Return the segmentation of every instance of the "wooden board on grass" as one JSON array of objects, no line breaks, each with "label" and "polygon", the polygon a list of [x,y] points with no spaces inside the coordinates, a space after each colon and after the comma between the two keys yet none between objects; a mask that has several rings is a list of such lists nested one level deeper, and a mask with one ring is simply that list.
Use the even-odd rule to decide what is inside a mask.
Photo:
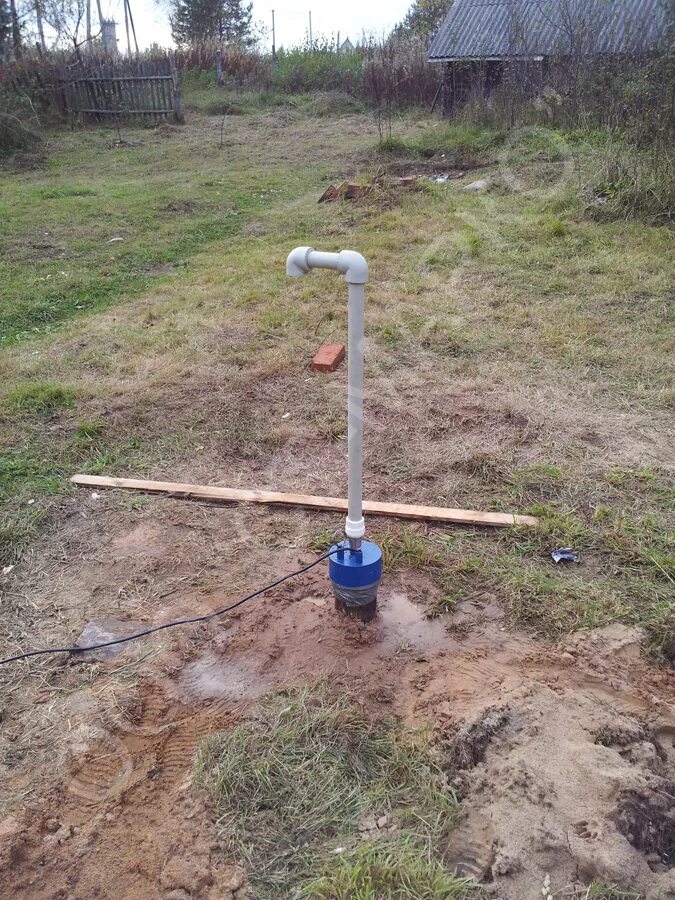
[{"label": "wooden board on grass", "polygon": [[[70,480],[79,486],[133,490],[151,493],[165,494],[186,499],[198,499],[216,502],[238,502],[301,507],[337,511],[347,511],[347,500],[343,498],[326,497],[300,494],[254,490],[126,478],[76,474]],[[538,521],[535,517],[501,512],[489,512],[365,500],[363,504],[364,514],[480,526],[506,527],[514,525],[536,526]]]}]

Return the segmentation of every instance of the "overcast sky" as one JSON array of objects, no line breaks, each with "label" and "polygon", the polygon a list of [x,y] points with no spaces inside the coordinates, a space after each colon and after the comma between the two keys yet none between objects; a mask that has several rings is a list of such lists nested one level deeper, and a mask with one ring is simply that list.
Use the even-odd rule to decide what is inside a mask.
[{"label": "overcast sky", "polygon": [[[311,8],[314,36],[336,34],[339,30],[341,42],[347,36],[354,43],[363,31],[379,33],[388,32],[403,16],[412,0],[314,0],[254,0],[254,19],[261,22],[271,31],[271,9],[275,8],[277,46],[299,44],[305,39],[308,27],[308,15]],[[167,14],[156,0],[130,0],[140,46],[145,47],[153,43],[169,45],[171,41]],[[102,0],[103,13],[118,21],[117,35],[122,50],[125,39],[122,0]],[[271,43],[270,35],[267,44]]]}]

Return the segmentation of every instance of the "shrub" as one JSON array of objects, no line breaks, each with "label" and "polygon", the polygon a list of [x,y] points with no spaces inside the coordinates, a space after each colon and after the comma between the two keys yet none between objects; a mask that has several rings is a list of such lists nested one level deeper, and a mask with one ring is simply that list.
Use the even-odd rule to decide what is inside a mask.
[{"label": "shrub", "polygon": [[359,53],[337,53],[333,45],[326,43],[310,49],[306,46],[285,51],[280,49],[271,77],[271,83],[277,89],[293,94],[314,91],[339,91],[355,95],[360,93],[362,61]]},{"label": "shrub", "polygon": [[21,151],[33,149],[41,143],[41,137],[37,130],[39,122],[26,98],[12,95],[0,85],[0,156],[6,156]]}]

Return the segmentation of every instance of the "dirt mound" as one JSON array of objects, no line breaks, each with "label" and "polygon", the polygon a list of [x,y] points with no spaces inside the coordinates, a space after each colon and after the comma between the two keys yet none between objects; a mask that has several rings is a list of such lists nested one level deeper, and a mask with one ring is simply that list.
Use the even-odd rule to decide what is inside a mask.
[{"label": "dirt mound", "polygon": [[[642,892],[646,898],[675,896],[675,872],[667,871],[673,848],[673,819],[666,806],[673,803],[672,794],[664,794],[664,779],[653,772],[655,762],[664,765],[656,745],[650,744],[651,752],[634,757],[595,741],[596,730],[621,728],[627,734],[637,724],[610,707],[568,689],[558,692],[542,686],[512,698],[506,709],[503,726],[491,736],[484,760],[469,772],[463,770],[459,784],[468,814],[464,823],[453,836],[449,857],[465,873],[493,882],[500,897],[517,900],[534,896],[548,874],[553,895],[569,884],[600,879]],[[473,727],[483,733],[483,720],[478,719]]]},{"label": "dirt mound", "polygon": [[[488,881],[501,899],[516,900],[535,896],[547,877],[551,895],[571,884],[587,884],[598,878],[637,891],[645,898],[675,897],[673,787],[673,747],[671,710],[657,697],[639,689],[640,675],[648,669],[640,659],[641,633],[620,625],[578,635],[549,658],[548,684],[532,679],[529,685],[507,686],[500,708],[487,708],[451,728],[442,720],[437,724],[446,746],[445,759],[467,812],[464,822],[453,835],[449,850],[450,861],[463,873]],[[559,667],[574,660],[574,670]],[[528,661],[539,667],[543,658]]]}]

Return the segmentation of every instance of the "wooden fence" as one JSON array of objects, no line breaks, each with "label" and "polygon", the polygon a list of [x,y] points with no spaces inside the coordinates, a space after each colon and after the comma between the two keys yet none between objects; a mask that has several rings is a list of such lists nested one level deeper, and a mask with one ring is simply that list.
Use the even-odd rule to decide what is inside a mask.
[{"label": "wooden fence", "polygon": [[160,60],[112,62],[85,72],[72,72],[61,81],[64,94],[65,110],[69,116],[82,117],[92,120],[120,119],[130,116],[141,117],[151,121],[171,118],[182,123],[183,115],[180,88],[177,71],[171,57]]},{"label": "wooden fence", "polygon": [[80,58],[71,62],[45,63],[8,73],[10,82],[18,91],[25,90],[29,95],[42,97],[57,113],[72,120],[94,121],[101,123],[137,118],[152,122],[170,119],[180,122],[184,121],[181,91],[177,69],[172,55],[166,54],[160,57],[141,59],[102,59]]}]

